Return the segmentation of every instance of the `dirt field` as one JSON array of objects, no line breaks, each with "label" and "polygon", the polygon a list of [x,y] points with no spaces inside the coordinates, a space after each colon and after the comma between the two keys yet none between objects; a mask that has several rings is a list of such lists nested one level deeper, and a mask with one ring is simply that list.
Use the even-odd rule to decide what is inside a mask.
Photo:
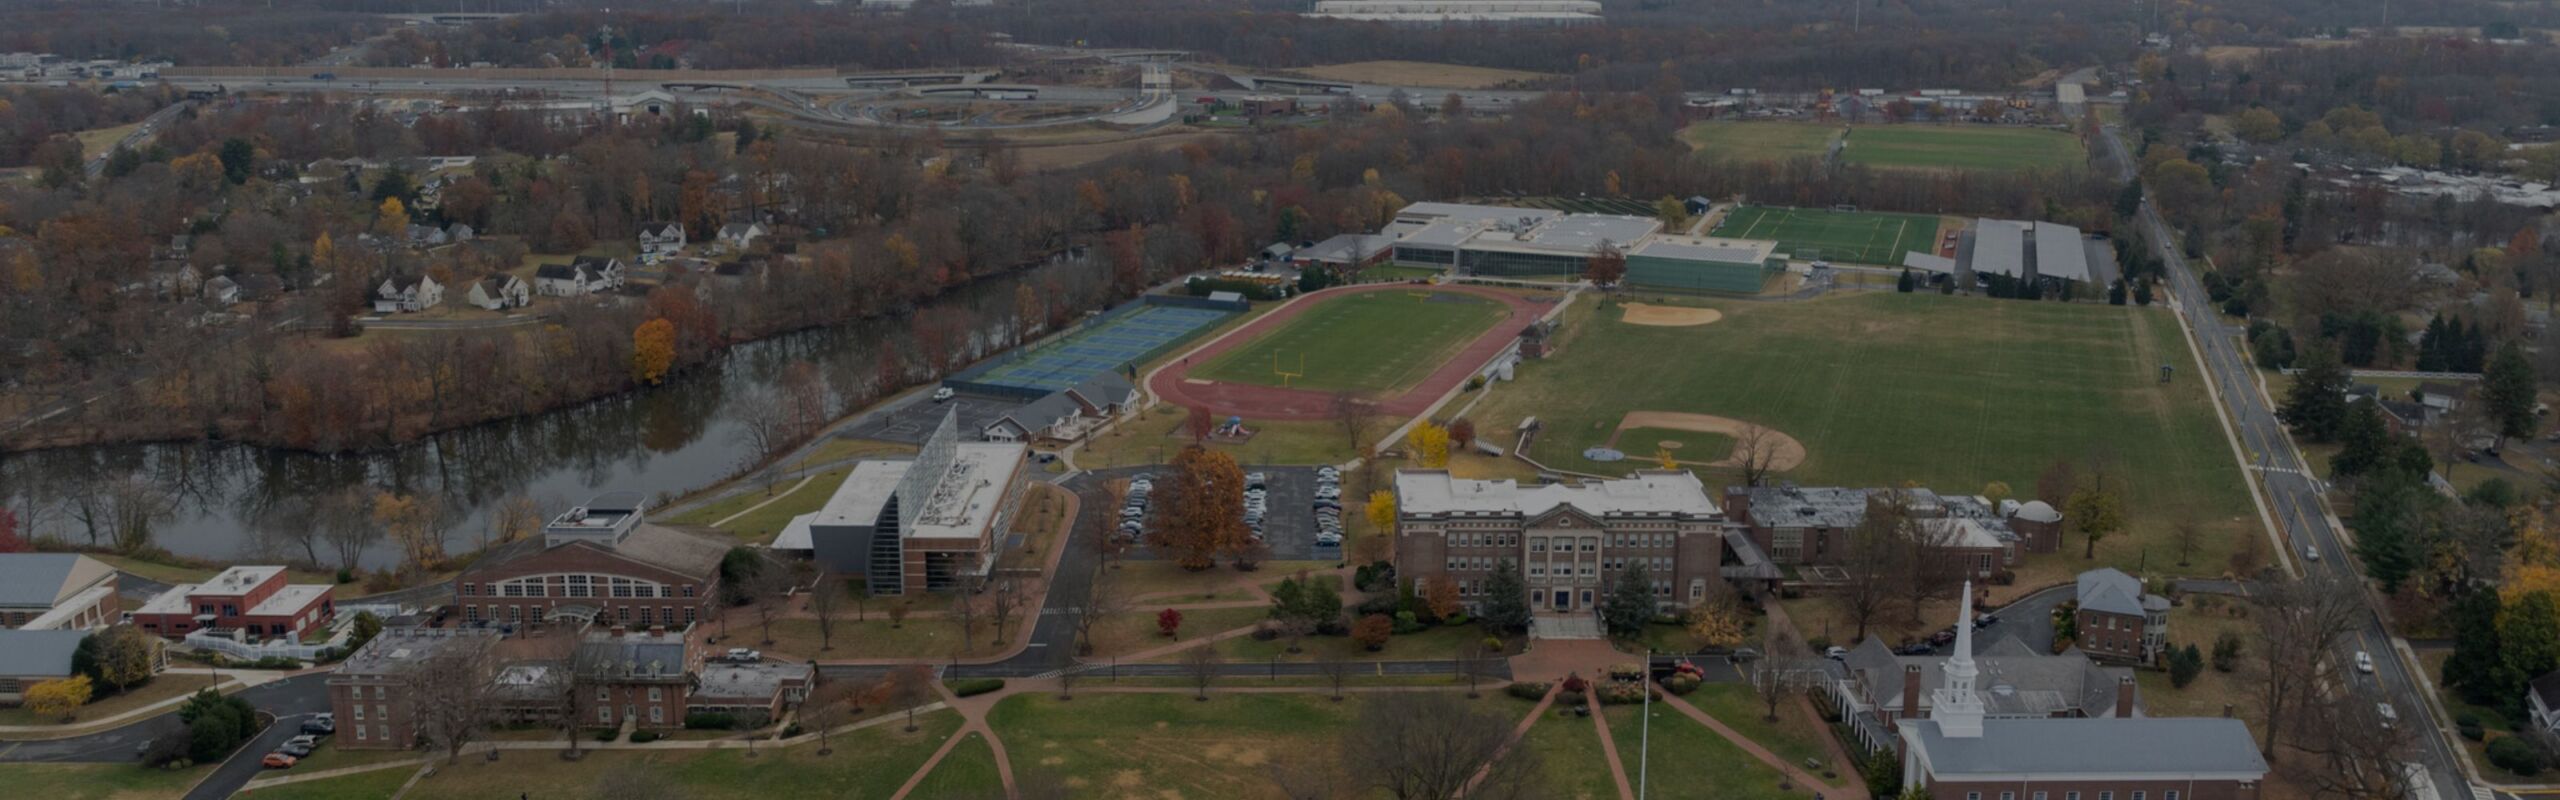
[{"label": "dirt field", "polygon": [[1552,77],[1548,74],[1525,71],[1424,62],[1386,60],[1337,64],[1302,69],[1297,72],[1316,78],[1369,84],[1464,89],[1486,89],[1517,81],[1534,81]]},{"label": "dirt field", "polygon": [[1711,324],[1722,320],[1722,312],[1714,309],[1651,305],[1630,302],[1623,304],[1624,312],[1623,320],[1626,324],[1662,327],[1683,327]]},{"label": "dirt field", "polygon": [[[1749,423],[1725,417],[1692,413],[1657,411],[1629,411],[1618,424],[1618,431],[1642,428],[1651,428],[1712,433],[1732,437],[1736,440],[1736,452],[1724,459],[1711,462],[1698,462],[1711,467],[1739,466],[1742,431]],[[1776,440],[1771,466],[1773,470],[1781,472],[1793,469],[1804,462],[1807,452],[1802,443],[1793,437],[1774,429],[1766,429]]]}]

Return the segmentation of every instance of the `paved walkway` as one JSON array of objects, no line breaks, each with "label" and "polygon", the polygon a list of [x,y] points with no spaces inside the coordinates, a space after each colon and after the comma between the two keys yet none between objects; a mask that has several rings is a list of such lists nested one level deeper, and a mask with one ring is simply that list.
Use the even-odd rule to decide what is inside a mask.
[{"label": "paved walkway", "polygon": [[1828,800],[1851,800],[1864,794],[1862,786],[1855,791],[1834,787],[1817,779],[1797,765],[1789,763],[1756,742],[1742,735],[1715,718],[1675,695],[1664,693],[1661,701],[1710,729],[1750,755],[1778,770],[1799,786],[1815,788],[1818,797]]},{"label": "paved walkway", "polygon": [[1595,709],[1590,718],[1598,734],[1614,782],[1621,800],[1633,800],[1635,793],[1604,713],[1597,711],[1602,708],[1596,694],[1596,682],[1587,680],[1584,684],[1584,698],[1588,708]]},{"label": "paved walkway", "polygon": [[1523,740],[1535,723],[1543,718],[1562,689],[1559,684],[1550,687],[1530,711],[1515,726],[1506,742],[1485,765],[1480,766],[1465,788],[1470,792],[1489,775],[1494,763],[1498,762]]},{"label": "paved walkway", "polygon": [[708,527],[720,528],[737,519],[791,495],[816,478],[819,473],[814,472],[803,477],[788,488],[771,492],[767,499],[749,506],[735,513],[709,523]]}]

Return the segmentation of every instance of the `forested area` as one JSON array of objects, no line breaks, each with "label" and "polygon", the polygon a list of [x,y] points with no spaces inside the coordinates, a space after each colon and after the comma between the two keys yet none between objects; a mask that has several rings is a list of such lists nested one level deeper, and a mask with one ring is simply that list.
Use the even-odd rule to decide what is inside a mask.
[{"label": "forested area", "polygon": [[111,93],[102,93],[85,89],[24,86],[0,89],[0,168],[40,164],[58,169],[66,163],[76,169],[83,155],[78,142],[67,138],[51,142],[51,151],[39,156],[56,134],[135,123],[173,101],[176,93],[164,86]]},{"label": "forested area", "polygon": [[56,54],[69,59],[168,60],[183,65],[280,66],[298,64],[328,53],[331,47],[351,44],[388,26],[388,21],[373,14],[245,2],[221,2],[175,8],[143,3],[107,3],[48,0],[12,3],[0,9],[0,52],[18,51]]}]

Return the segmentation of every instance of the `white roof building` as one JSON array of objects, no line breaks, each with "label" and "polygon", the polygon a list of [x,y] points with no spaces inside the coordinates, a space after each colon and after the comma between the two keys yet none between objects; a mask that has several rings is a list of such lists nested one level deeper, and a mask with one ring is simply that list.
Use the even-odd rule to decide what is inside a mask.
[{"label": "white roof building", "polygon": [[1438,470],[1399,470],[1395,479],[1400,512],[1409,515],[1455,514],[1460,515],[1537,516],[1564,504],[1593,515],[1718,516],[1722,513],[1696,476],[1686,471],[1643,470],[1625,479],[1589,481],[1577,486],[1558,484],[1524,487],[1513,480],[1460,479]]}]

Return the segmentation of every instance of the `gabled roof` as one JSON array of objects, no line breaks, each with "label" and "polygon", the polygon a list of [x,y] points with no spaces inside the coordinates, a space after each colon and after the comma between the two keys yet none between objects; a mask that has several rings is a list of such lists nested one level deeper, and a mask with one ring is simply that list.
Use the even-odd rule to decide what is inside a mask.
[{"label": "gabled roof", "polygon": [[1066,390],[1091,405],[1098,407],[1125,402],[1136,386],[1123,375],[1115,371],[1103,371]]},{"label": "gabled roof", "polygon": [[641,223],[640,235],[661,237],[670,236],[681,236],[684,232],[682,226],[675,222],[654,221]]},{"label": "gabled roof", "polygon": [[2530,682],[2529,687],[2532,694],[2541,699],[2542,705],[2547,709],[2560,709],[2560,671],[2554,671],[2537,677]]},{"label": "gabled roof", "polygon": [[644,522],[634,527],[618,544],[608,545],[586,540],[572,541],[551,548],[541,537],[524,539],[492,549],[473,562],[466,572],[483,571],[516,561],[536,557],[554,549],[582,547],[684,575],[705,576],[716,574],[719,563],[731,547],[727,542]]},{"label": "gabled roof", "polygon": [[2082,609],[2126,616],[2142,616],[2143,588],[2139,580],[2111,566],[2080,573],[2077,577],[2077,598]]},{"label": "gabled roof", "polygon": [[[2132,672],[2098,665],[2075,648],[2060,654],[2042,654],[2016,640],[2015,635],[2004,635],[1975,657],[1984,707],[1994,716],[2038,715],[2076,710],[2093,717],[2113,716],[2117,679]],[[1921,667],[1923,689],[1920,699],[1923,707],[1934,705],[1927,687],[1944,685],[1942,673],[1948,655],[1897,655],[1877,637],[1870,637],[1844,657],[1844,665],[1851,673],[1862,676],[1874,696],[1870,700],[1888,709],[1901,709],[1902,674],[1906,665]]]},{"label": "gabled roof", "polygon": [[1933,719],[1905,725],[1906,736],[1937,780],[1995,780],[2034,776],[2046,779],[2067,779],[2073,775],[2206,777],[2241,780],[2261,780],[2269,769],[2244,723],[2234,718],[2207,718],[2051,719],[1985,719],[1980,737],[1948,737]]},{"label": "gabled roof", "polygon": [[600,275],[612,269],[618,269],[621,263],[618,258],[586,256],[574,258],[570,266],[587,270],[592,273]]},{"label": "gabled roof", "polygon": [[104,563],[81,555],[68,553],[0,553],[0,606],[17,607],[49,607],[112,572]]},{"label": "gabled roof", "polygon": [[1060,420],[1078,415],[1082,409],[1064,391],[1051,393],[1008,412],[997,420],[1011,422],[1026,432],[1036,433],[1046,429]]},{"label": "gabled roof", "polygon": [[0,676],[17,677],[56,677],[69,675],[72,657],[80,642],[90,635],[90,630],[0,630]]},{"label": "gabled roof", "polygon": [[537,267],[535,274],[536,279],[571,280],[576,279],[576,270],[570,265],[566,264],[546,263]]}]

